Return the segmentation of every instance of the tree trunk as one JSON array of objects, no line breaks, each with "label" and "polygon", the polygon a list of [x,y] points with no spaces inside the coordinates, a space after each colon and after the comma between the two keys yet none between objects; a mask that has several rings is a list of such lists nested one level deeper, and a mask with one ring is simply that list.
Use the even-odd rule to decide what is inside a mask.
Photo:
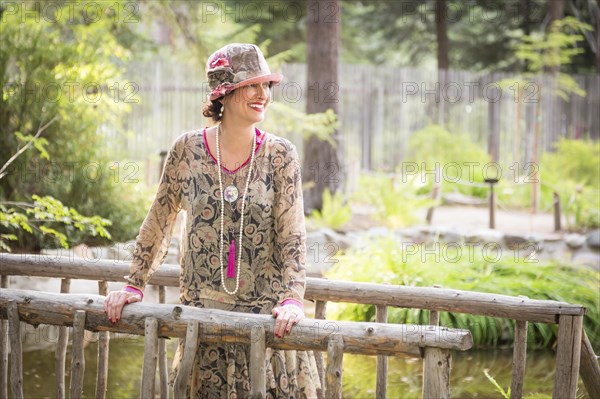
[{"label": "tree trunk", "polygon": [[600,0],[599,3],[597,7],[596,8],[596,21],[598,21],[596,28],[596,44],[597,42],[596,49],[596,68],[597,74],[600,74]]},{"label": "tree trunk", "polygon": [[[320,113],[330,109],[339,114],[338,57],[340,38],[341,14],[341,8],[339,0],[308,0],[307,29],[307,114]],[[322,194],[327,187],[333,194],[342,186],[344,166],[342,160],[341,140],[337,131],[332,136],[336,146],[322,141],[315,136],[309,137],[304,144],[303,182],[310,185],[309,189],[305,191],[304,196],[305,209],[308,214],[314,209],[322,210]]]},{"label": "tree trunk", "polygon": [[550,23],[551,23],[556,20],[562,19],[564,16],[564,0],[553,0],[549,2]]},{"label": "tree trunk", "polygon": [[532,7],[531,0],[521,0],[521,2],[522,28],[525,35],[530,35],[531,33],[531,17]]},{"label": "tree trunk", "polygon": [[[449,42],[447,32],[447,9],[446,0],[436,0],[436,24],[437,46],[438,70],[438,75],[439,93],[445,93],[447,82],[447,76],[449,65],[448,50],[449,52]],[[448,119],[448,110],[446,109],[449,105],[445,101],[441,96],[436,96],[436,110],[438,117],[438,124],[447,125]]]},{"label": "tree trunk", "polygon": [[437,44],[438,70],[447,70],[449,67],[449,61],[448,56],[449,44],[447,32],[447,23],[446,0],[437,0],[436,13],[436,22]]}]

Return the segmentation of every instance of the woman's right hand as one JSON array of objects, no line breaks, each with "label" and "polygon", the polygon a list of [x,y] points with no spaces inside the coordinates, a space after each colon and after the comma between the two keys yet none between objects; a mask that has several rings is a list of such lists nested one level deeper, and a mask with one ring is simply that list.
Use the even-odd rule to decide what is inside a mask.
[{"label": "woman's right hand", "polygon": [[108,318],[113,324],[119,321],[124,305],[131,303],[138,302],[142,301],[142,297],[138,294],[127,291],[122,290],[120,291],[111,291],[106,297],[104,301],[104,310],[108,317]]}]

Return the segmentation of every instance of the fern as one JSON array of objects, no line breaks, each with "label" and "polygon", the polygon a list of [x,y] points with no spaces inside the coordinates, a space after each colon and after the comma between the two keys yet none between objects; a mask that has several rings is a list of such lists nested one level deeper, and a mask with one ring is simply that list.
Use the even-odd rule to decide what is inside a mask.
[{"label": "fern", "polygon": [[327,227],[338,230],[346,224],[351,218],[352,212],[349,204],[345,203],[342,193],[338,191],[332,196],[329,189],[325,189],[323,196],[323,205],[321,211],[313,210],[311,218],[315,224],[323,227]]}]

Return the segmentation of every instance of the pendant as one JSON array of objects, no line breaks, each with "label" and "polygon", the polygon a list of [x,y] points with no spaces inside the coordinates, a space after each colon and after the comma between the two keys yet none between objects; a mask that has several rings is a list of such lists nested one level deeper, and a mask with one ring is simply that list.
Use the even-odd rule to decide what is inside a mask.
[{"label": "pendant", "polygon": [[235,244],[235,240],[232,240],[230,246],[229,254],[228,259],[227,274],[227,278],[235,278],[236,276],[235,256],[236,252]]},{"label": "pendant", "polygon": [[233,185],[228,185],[224,190],[224,199],[230,203],[231,203],[238,199],[239,193],[237,187]]}]

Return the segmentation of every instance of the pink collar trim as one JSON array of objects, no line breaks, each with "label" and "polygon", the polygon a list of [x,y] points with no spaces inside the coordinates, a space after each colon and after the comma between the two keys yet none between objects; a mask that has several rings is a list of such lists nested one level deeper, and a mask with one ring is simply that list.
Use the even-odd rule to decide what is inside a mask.
[{"label": "pink collar trim", "polygon": [[[266,137],[266,131],[264,133],[257,128],[255,128],[256,138],[256,142],[255,155],[259,151]],[[217,165],[217,159],[213,155],[210,149],[207,141],[206,132],[206,126],[203,131],[203,139],[205,148],[207,152]],[[230,174],[234,174],[248,164],[250,160],[250,156],[243,164],[234,170],[228,170],[225,166],[221,166],[223,171]]]}]

